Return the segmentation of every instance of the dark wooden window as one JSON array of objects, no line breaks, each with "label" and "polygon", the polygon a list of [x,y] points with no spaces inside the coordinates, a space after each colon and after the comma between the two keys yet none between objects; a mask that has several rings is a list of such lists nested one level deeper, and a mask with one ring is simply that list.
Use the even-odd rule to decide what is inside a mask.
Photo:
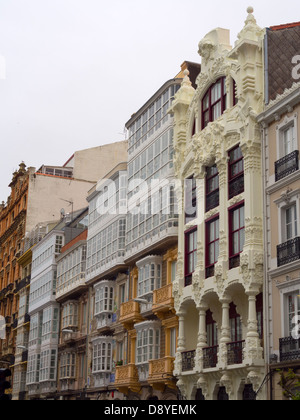
[{"label": "dark wooden window", "polygon": [[192,177],[185,180],[185,223],[187,223],[193,220],[197,217],[197,191],[196,178]]},{"label": "dark wooden window", "polygon": [[218,260],[219,254],[219,219],[218,217],[211,220],[206,223],[206,278],[210,277],[214,275],[214,268],[215,264]]},{"label": "dark wooden window", "polygon": [[226,109],[226,83],[225,85],[226,78],[222,77],[214,84],[209,88],[202,101],[202,130],[209,124],[207,123],[214,121],[220,117]]},{"label": "dark wooden window", "polygon": [[195,269],[197,262],[197,230],[198,229],[194,228],[185,233],[185,286],[188,286],[192,284],[192,275]]},{"label": "dark wooden window", "polygon": [[244,161],[241,149],[239,146],[229,152],[229,172],[228,176],[229,182],[229,189],[228,193],[229,199],[243,192],[244,192]]},{"label": "dark wooden window", "polygon": [[206,171],[207,175],[206,176],[206,212],[218,206],[219,206],[219,173],[216,165],[207,168]]},{"label": "dark wooden window", "polygon": [[240,253],[243,251],[245,239],[245,226],[244,203],[229,209],[229,269],[239,266],[240,260]]}]

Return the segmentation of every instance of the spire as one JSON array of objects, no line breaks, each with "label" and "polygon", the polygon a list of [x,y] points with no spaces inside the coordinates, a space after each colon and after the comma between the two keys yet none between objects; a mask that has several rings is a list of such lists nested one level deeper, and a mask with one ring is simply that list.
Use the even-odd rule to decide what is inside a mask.
[{"label": "spire", "polygon": [[246,39],[250,40],[257,41],[257,38],[261,38],[263,31],[257,24],[257,22],[253,14],[254,12],[254,8],[250,5],[247,9],[247,11],[248,15],[245,21],[245,25],[241,32],[237,35],[239,40]]}]

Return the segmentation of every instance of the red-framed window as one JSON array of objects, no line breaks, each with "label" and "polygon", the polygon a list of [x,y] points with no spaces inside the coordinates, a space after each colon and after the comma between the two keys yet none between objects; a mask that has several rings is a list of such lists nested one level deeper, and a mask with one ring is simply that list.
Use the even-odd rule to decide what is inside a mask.
[{"label": "red-framed window", "polygon": [[219,254],[219,217],[210,220],[206,222],[206,278],[210,277],[214,275],[214,268],[215,264],[218,260]]},{"label": "red-framed window", "polygon": [[197,228],[193,228],[191,229],[185,233],[185,287],[191,285],[192,283],[192,275],[194,272],[196,267],[197,261]]},{"label": "red-framed window", "polygon": [[263,323],[264,325],[263,316],[263,295],[261,292],[260,294],[256,296],[256,310],[257,316],[258,328],[259,338],[262,339],[263,339]]},{"label": "red-framed window", "polygon": [[236,305],[232,302],[230,305],[229,314],[230,321],[231,337],[232,342],[238,342],[242,341],[242,327],[241,318],[236,309]]},{"label": "red-framed window", "polygon": [[196,178],[192,177],[185,179],[185,223],[187,223],[193,220],[197,217],[197,191]]},{"label": "red-framed window", "polygon": [[228,175],[229,182],[228,195],[229,199],[235,196],[244,192],[244,161],[242,153],[240,146],[237,146],[229,152]]},{"label": "red-framed window", "polygon": [[208,123],[213,121],[219,118],[223,113],[226,109],[226,78],[222,77],[214,84],[210,87],[203,98],[202,103],[202,130],[208,125]]},{"label": "red-framed window", "polygon": [[218,206],[219,206],[219,174],[218,169],[216,165],[214,165],[214,166],[206,168],[206,212]]},{"label": "red-framed window", "polygon": [[213,347],[218,345],[218,338],[217,323],[214,321],[212,312],[210,311],[212,310],[207,310],[206,315],[206,323],[207,339],[207,343],[208,347]]},{"label": "red-framed window", "polygon": [[244,203],[242,203],[229,209],[229,269],[239,266],[240,262],[240,254],[243,250],[245,241],[245,224]]}]

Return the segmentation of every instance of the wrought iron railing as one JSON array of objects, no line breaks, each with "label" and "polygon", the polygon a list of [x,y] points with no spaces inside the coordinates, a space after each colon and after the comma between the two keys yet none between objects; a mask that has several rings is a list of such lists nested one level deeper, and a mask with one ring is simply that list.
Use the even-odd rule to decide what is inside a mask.
[{"label": "wrought iron railing", "polygon": [[218,346],[213,346],[211,347],[203,348],[203,367],[204,369],[213,368],[217,366],[218,360]]},{"label": "wrought iron railing", "polygon": [[282,338],[279,340],[280,356],[280,361],[282,362],[287,361],[300,360],[300,339],[295,339],[292,337],[285,337],[287,338]]},{"label": "wrought iron railing", "polygon": [[278,267],[285,265],[289,263],[300,259],[300,237],[297,237],[277,246],[277,257]]},{"label": "wrought iron railing", "polygon": [[195,366],[195,358],[196,352],[194,349],[193,351],[183,352],[182,355],[182,371],[184,372],[193,370]]},{"label": "wrought iron railing", "polygon": [[245,341],[236,341],[238,342],[227,343],[227,363],[228,365],[241,364],[243,363],[243,350],[245,345]]},{"label": "wrought iron railing", "polygon": [[284,178],[299,169],[299,152],[300,151],[296,150],[280,159],[275,164],[275,177],[276,181],[278,181]]}]

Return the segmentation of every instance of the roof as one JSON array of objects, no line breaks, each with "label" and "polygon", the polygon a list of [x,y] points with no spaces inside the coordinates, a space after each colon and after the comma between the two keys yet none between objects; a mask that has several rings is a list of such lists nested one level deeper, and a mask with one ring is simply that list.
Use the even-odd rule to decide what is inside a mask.
[{"label": "roof", "polygon": [[267,44],[267,63],[266,63],[268,70],[268,90],[269,100],[271,101],[275,99],[277,95],[281,95],[285,90],[290,88],[297,81],[293,77],[293,70],[295,66],[292,61],[294,57],[299,55],[300,51],[300,22],[272,27],[268,29],[266,34]]}]

